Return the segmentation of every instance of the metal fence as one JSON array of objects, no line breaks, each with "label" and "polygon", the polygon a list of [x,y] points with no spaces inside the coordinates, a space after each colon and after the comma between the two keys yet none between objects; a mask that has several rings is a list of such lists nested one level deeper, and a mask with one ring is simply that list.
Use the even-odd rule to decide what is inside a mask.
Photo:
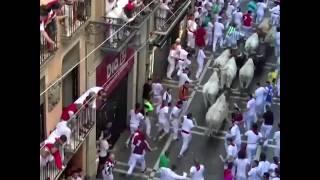
[{"label": "metal fence", "polygon": [[[57,49],[57,45],[55,44],[50,44],[44,37],[40,32],[40,66],[46,62],[54,53]],[[57,42],[57,34],[56,25],[55,21],[51,21],[47,26],[45,30],[50,38],[55,42]]]},{"label": "metal fence", "polygon": [[[63,146],[60,150],[61,156],[63,159],[63,164],[66,165],[71,159],[81,145],[84,141],[86,137],[89,133],[93,126],[96,122],[96,109],[94,108],[88,107],[84,107],[78,111],[68,122],[68,126],[71,130],[70,144],[67,144]],[[49,162],[44,166],[40,167],[40,180],[49,180],[47,179],[53,180],[59,178],[59,177],[63,170],[59,170],[56,166],[54,160]],[[42,146],[40,149],[40,154],[44,147]]]},{"label": "metal fence", "polygon": [[63,36],[70,37],[76,32],[78,28],[88,20],[91,15],[91,0],[79,0],[71,3],[67,3],[62,7],[62,11],[65,18],[63,24],[63,28],[62,32]]}]

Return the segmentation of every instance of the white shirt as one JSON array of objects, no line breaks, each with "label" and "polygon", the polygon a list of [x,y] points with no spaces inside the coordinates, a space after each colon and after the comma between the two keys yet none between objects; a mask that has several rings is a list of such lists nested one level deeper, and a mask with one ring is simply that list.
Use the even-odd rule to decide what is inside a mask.
[{"label": "white shirt", "polygon": [[179,70],[177,74],[179,77],[179,81],[178,86],[180,87],[181,86],[187,81],[191,83],[193,81],[189,79],[188,75],[181,70]]},{"label": "white shirt", "polygon": [[231,158],[235,159],[237,156],[238,150],[236,145],[232,146],[234,145],[229,145],[227,149],[227,158],[233,157]]},{"label": "white shirt", "polygon": [[231,129],[230,132],[231,136],[234,137],[234,143],[237,144],[241,144],[241,137],[240,130],[238,125],[234,124]]},{"label": "white shirt", "polygon": [[172,101],[172,95],[170,94],[166,91],[165,91],[162,98],[163,101],[168,101],[166,102],[171,103]]},{"label": "white shirt", "polygon": [[276,177],[276,178],[271,179],[273,180],[280,180],[280,178]]},{"label": "white shirt", "polygon": [[276,131],[274,134],[273,140],[274,138],[277,146],[278,147],[280,148],[280,131]]},{"label": "white shirt", "polygon": [[276,44],[276,45],[280,46],[280,32],[276,32],[275,36]]},{"label": "white shirt", "polygon": [[232,17],[232,14],[235,9],[235,7],[230,3],[228,3],[228,6],[226,12],[227,17]]},{"label": "white shirt", "polygon": [[130,126],[137,127],[139,126],[140,122],[140,121],[144,119],[144,117],[140,112],[136,114],[135,111],[136,110],[131,110],[130,113],[130,118],[131,116],[130,121]]},{"label": "white shirt", "polygon": [[161,83],[152,83],[152,89],[155,96],[161,96],[163,89],[163,87]]},{"label": "white shirt", "polygon": [[239,159],[237,158],[234,162],[235,165],[237,169],[237,172],[236,177],[247,177],[246,174],[246,169],[247,167],[250,163],[248,159]]},{"label": "white shirt", "polygon": [[270,164],[268,161],[260,161],[258,167],[258,171],[261,177],[262,177],[265,172],[269,172]]},{"label": "white shirt", "polygon": [[264,13],[264,11],[267,6],[264,2],[258,2],[257,5],[257,12],[262,13]]},{"label": "white shirt", "polygon": [[194,126],[194,124],[192,120],[187,118],[187,116],[182,117],[184,118],[182,125],[182,128],[181,129],[190,133],[191,130]]},{"label": "white shirt", "polygon": [[208,24],[205,28],[207,33],[208,33],[212,34],[213,28],[214,27],[212,23],[213,22],[208,22]]},{"label": "white shirt", "polygon": [[67,121],[63,121],[59,122],[56,126],[56,130],[55,130],[56,132],[55,133],[60,137],[61,135],[65,135],[67,138],[67,144],[71,144],[70,143],[71,130],[67,125]]},{"label": "white shirt", "polygon": [[177,54],[176,56],[177,52],[175,49],[171,49],[169,53],[168,60],[171,61],[175,61],[175,58],[177,58]]},{"label": "white shirt", "polygon": [[159,116],[158,114],[159,122],[163,122],[167,121],[167,119],[169,111],[169,107],[167,106],[165,106],[159,110]]},{"label": "white shirt", "polygon": [[215,22],[214,27],[214,34],[217,36],[223,35],[224,25],[223,24],[219,22]]},{"label": "white shirt", "polygon": [[234,22],[238,24],[241,24],[242,23],[243,13],[241,12],[235,12],[234,15],[233,19],[234,17]]},{"label": "white shirt", "polygon": [[269,169],[270,171],[271,169],[271,177],[275,177],[275,169],[278,168],[278,165],[274,163],[271,163]]},{"label": "white shirt", "polygon": [[197,27],[197,23],[193,20],[188,20],[187,24],[188,32],[192,31],[192,32],[196,31]]},{"label": "white shirt", "polygon": [[198,169],[194,166],[193,165],[190,169],[190,172],[191,180],[204,180],[204,175],[203,177],[204,169],[204,165],[201,164],[199,170],[196,170]]},{"label": "white shirt", "polygon": [[256,148],[260,138],[262,138],[262,134],[259,132],[257,136],[252,130],[248,130],[245,134],[247,137],[247,147]]},{"label": "white shirt", "polygon": [[253,98],[249,100],[247,104],[248,114],[250,115],[254,115],[256,112],[255,107],[256,109],[256,102],[254,98]]},{"label": "white shirt", "polygon": [[174,106],[172,110],[170,115],[172,119],[177,119],[178,118],[181,111],[181,109],[176,106]]},{"label": "white shirt", "polygon": [[252,167],[248,173],[248,180],[261,180],[258,173],[258,167],[254,167],[253,169]]},{"label": "white shirt", "polygon": [[170,169],[165,167],[161,167],[159,170],[160,174],[160,180],[170,180],[183,179],[187,179],[186,176],[188,174],[184,173],[184,176],[181,176],[177,174],[173,171]]},{"label": "white shirt", "polygon": [[99,148],[99,156],[102,157],[106,157],[107,156],[107,152],[109,148],[109,145],[107,141],[103,139],[100,141]]},{"label": "white shirt", "polygon": [[264,95],[265,91],[264,87],[260,87],[255,90],[256,104],[261,105],[264,101]]},{"label": "white shirt", "polygon": [[276,6],[271,9],[270,10],[271,13],[274,14],[280,15],[280,6],[278,5]]},{"label": "white shirt", "polygon": [[199,49],[198,56],[197,55],[197,60],[199,63],[203,63],[204,62],[204,58],[206,58],[206,56],[203,50],[201,49]]},{"label": "white shirt", "polygon": [[115,0],[112,2],[110,2],[107,0],[105,2],[105,10],[106,14],[108,14],[116,4],[117,1]]}]

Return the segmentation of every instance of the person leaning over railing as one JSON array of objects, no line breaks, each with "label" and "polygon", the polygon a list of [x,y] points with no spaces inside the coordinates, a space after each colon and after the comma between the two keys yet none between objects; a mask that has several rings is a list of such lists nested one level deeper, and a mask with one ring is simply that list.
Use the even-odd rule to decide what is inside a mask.
[{"label": "person leaning over railing", "polygon": [[61,156],[60,157],[60,152],[59,150],[62,145],[67,141],[67,137],[64,135],[63,135],[58,138],[55,139],[55,141],[47,142],[45,143],[44,148],[40,150],[40,166],[42,167],[46,166],[48,162],[55,160],[56,167],[60,170],[62,170],[64,167]]},{"label": "person leaning over railing", "polygon": [[[43,7],[40,7],[40,29],[41,35],[46,41],[52,45],[55,45],[55,43],[50,37],[46,31],[45,29],[49,22],[49,18],[48,15],[49,13],[45,6],[41,6]],[[40,43],[45,46],[46,46],[46,42],[44,42],[41,40],[40,39]]]}]

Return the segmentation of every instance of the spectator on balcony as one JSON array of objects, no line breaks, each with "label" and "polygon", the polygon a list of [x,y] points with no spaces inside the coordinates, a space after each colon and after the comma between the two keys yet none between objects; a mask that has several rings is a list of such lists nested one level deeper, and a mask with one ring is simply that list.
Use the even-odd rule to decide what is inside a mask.
[{"label": "spectator on balcony", "polygon": [[48,21],[49,19],[48,14],[49,14],[47,9],[45,7],[41,7],[40,10],[40,29],[41,35],[44,39],[41,38],[40,40],[40,44],[42,44],[44,46],[48,45],[46,44],[47,42],[51,44],[51,45],[55,45],[54,39],[53,41],[48,34],[45,29],[46,29],[47,26],[49,21]]},{"label": "spectator on balcony", "polygon": [[59,170],[62,170],[64,167],[62,161],[61,155],[59,150],[63,144],[67,141],[67,137],[64,135],[63,135],[58,138],[56,138],[54,142],[49,142],[45,143],[44,147],[40,153],[40,163],[42,166],[47,164],[47,162],[52,161],[54,158],[56,166]]},{"label": "spectator on balcony", "polygon": [[124,8],[124,12],[129,19],[132,18],[133,18],[135,10],[142,5],[142,2],[138,2],[134,0],[129,0],[128,3],[129,4],[126,4]]}]

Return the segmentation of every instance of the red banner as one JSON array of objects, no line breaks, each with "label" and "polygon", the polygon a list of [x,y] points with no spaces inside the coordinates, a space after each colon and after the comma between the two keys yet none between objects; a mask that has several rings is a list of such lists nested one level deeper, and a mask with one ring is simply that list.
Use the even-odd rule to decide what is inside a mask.
[{"label": "red banner", "polygon": [[133,66],[134,62],[134,50],[129,48],[125,49],[121,52],[116,54],[109,54],[105,57],[101,63],[96,69],[96,86],[102,86],[107,92],[107,94],[110,94],[122,79],[129,73]]}]

